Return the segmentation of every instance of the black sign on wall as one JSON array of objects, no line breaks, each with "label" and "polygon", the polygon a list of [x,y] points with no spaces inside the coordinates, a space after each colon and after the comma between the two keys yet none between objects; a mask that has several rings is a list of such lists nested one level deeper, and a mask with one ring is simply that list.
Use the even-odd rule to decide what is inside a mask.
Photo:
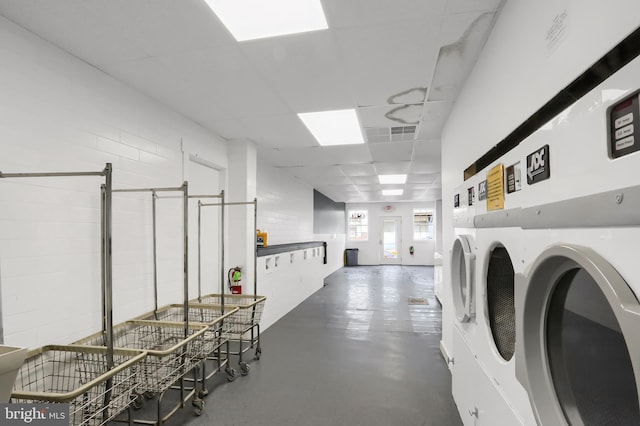
[{"label": "black sign on wall", "polygon": [[472,206],[474,204],[474,200],[475,196],[474,187],[470,187],[469,189],[468,187],[468,206]]},{"label": "black sign on wall", "polygon": [[482,201],[486,200],[487,196],[487,182],[488,181],[484,180],[478,184],[478,201]]},{"label": "black sign on wall", "polygon": [[520,162],[512,165],[506,168],[507,193],[512,193],[521,190],[521,179]]},{"label": "black sign on wall", "polygon": [[455,194],[454,197],[454,208],[456,208],[460,207],[460,196],[459,194]]},{"label": "black sign on wall", "polygon": [[640,102],[639,91],[635,93],[612,106],[608,110],[609,138],[609,154],[611,158],[617,158],[640,150]]},{"label": "black sign on wall", "polygon": [[527,183],[531,185],[550,178],[550,158],[549,145],[545,145],[527,156]]}]

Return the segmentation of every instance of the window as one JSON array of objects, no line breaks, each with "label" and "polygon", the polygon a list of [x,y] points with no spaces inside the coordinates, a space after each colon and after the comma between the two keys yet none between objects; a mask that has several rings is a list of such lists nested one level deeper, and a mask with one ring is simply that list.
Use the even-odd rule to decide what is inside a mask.
[{"label": "window", "polygon": [[365,210],[350,210],[348,213],[348,239],[354,241],[368,241],[368,212]]},{"label": "window", "polygon": [[426,240],[433,239],[433,212],[429,210],[425,209],[414,209],[413,214],[413,240]]}]

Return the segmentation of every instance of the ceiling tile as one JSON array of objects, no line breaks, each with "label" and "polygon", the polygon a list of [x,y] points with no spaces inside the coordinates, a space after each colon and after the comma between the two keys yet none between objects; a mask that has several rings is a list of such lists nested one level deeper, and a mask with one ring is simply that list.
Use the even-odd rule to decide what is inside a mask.
[{"label": "ceiling tile", "polygon": [[407,178],[407,184],[430,184],[440,177],[440,174],[436,173],[410,173]]},{"label": "ceiling tile", "polygon": [[390,143],[384,143],[370,144],[369,146],[374,162],[390,162],[410,161],[412,157],[413,147],[413,142],[392,142]]},{"label": "ceiling tile", "polygon": [[451,101],[455,99],[474,65],[487,39],[493,23],[495,12],[473,12],[473,13],[449,15],[444,22],[441,37],[442,43],[430,88],[428,94],[428,101]]},{"label": "ceiling tile", "polygon": [[372,157],[366,144],[360,145],[339,146],[327,147],[316,147],[292,149],[263,149],[259,151],[263,153],[265,159],[268,159],[272,165],[285,167],[300,166],[344,165],[353,164],[359,164],[372,161]]},{"label": "ceiling tile", "polygon": [[446,11],[449,14],[453,14],[469,12],[475,11],[494,10],[498,9],[503,0],[476,0],[472,1],[464,0],[447,0]]},{"label": "ceiling tile", "polygon": [[344,174],[348,176],[370,176],[376,174],[373,164],[369,163],[364,163],[362,164],[351,164],[347,166],[341,166],[341,169]]},{"label": "ceiling tile", "polygon": [[359,185],[366,184],[379,184],[379,180],[376,173],[376,175],[368,176],[351,176],[351,178],[352,182]]},{"label": "ceiling tile", "polygon": [[390,22],[404,21],[419,18],[424,19],[444,15],[446,6],[446,0],[400,0],[377,2],[373,6],[371,0],[322,0],[330,28],[336,28],[379,25],[384,25]]},{"label": "ceiling tile", "polygon": [[[414,90],[424,90],[429,80],[429,75],[435,64],[435,59],[439,46],[437,39],[439,27],[437,19],[427,20],[404,21],[383,26],[367,27],[353,29],[335,30],[335,36],[347,69],[347,78],[354,91],[358,106],[379,106],[401,102],[397,98],[402,98],[405,93]],[[406,66],[409,57],[412,66]]]},{"label": "ceiling tile", "polygon": [[302,178],[311,178],[325,176],[346,176],[343,170],[340,166],[307,166],[303,167],[278,167],[282,170],[294,176]]},{"label": "ceiling tile", "polygon": [[429,140],[417,140],[414,145],[414,149],[413,154],[414,158],[418,157],[433,156],[441,156],[441,145],[439,139],[431,139]]},{"label": "ceiling tile", "polygon": [[423,108],[421,123],[418,128],[417,137],[419,139],[429,140],[434,139],[440,139],[443,127],[450,113],[453,106],[453,102],[426,102]]},{"label": "ceiling tile", "polygon": [[441,168],[441,164],[440,157],[421,157],[420,158],[416,158],[411,162],[410,173],[440,173]]},{"label": "ceiling tile", "polygon": [[403,161],[399,162],[375,162],[374,164],[377,174],[404,174],[409,173],[411,166],[412,161]]},{"label": "ceiling tile", "polygon": [[362,128],[389,128],[398,126],[417,125],[421,117],[423,108],[422,104],[417,105],[392,105],[361,107],[358,108],[358,114]]},{"label": "ceiling tile", "polygon": [[261,115],[257,114],[253,116],[235,120],[225,120],[205,122],[207,126],[215,131],[223,137],[229,139],[240,139],[244,138],[253,140],[260,145],[271,148],[288,148],[319,147],[317,142],[297,116],[293,114],[275,115]]},{"label": "ceiling tile", "polygon": [[350,108],[355,107],[355,99],[350,85],[345,76],[346,69],[336,48],[334,39],[330,31],[322,31],[296,35],[292,37],[283,37],[255,41],[240,44],[241,50],[266,81],[277,91],[281,99],[295,112],[311,112]]}]

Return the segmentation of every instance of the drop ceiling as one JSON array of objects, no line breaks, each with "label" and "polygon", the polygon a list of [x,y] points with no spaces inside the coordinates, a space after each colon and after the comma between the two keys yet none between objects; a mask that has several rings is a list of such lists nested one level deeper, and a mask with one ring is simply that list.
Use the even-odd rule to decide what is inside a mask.
[{"label": "drop ceiling", "polygon": [[[0,11],[2,15],[101,70],[180,112],[228,141],[251,140],[258,146],[259,159],[309,184],[337,202],[418,201],[441,199],[440,133],[459,91],[483,48],[502,0],[321,0],[330,29],[267,39],[237,42],[202,0],[0,0]],[[359,145],[320,147],[296,114],[300,113],[353,108],[357,110],[366,144]],[[407,183],[399,185],[379,185],[378,174],[406,174]],[[405,189],[402,196],[383,197],[382,189]]]}]

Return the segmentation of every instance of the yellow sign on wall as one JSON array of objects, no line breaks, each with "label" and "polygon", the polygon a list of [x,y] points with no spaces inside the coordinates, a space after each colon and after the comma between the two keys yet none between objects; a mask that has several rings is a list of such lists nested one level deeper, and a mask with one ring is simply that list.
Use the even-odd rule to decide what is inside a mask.
[{"label": "yellow sign on wall", "polygon": [[488,171],[487,176],[487,211],[504,209],[504,167],[501,163]]}]

